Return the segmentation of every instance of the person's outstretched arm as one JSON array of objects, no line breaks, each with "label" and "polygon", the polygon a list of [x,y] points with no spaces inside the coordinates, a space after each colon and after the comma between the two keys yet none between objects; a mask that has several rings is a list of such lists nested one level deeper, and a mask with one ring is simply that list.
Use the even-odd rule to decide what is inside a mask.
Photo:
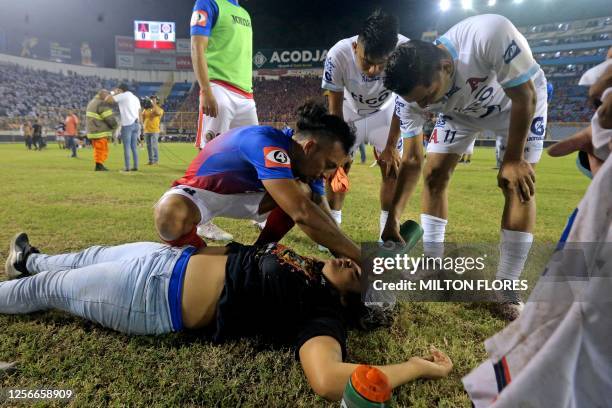
[{"label": "person's outstretched arm", "polygon": [[291,179],[266,179],[261,181],[269,194],[282,210],[287,213],[296,224],[313,240],[319,244],[329,248],[331,252],[338,256],[347,257],[359,262],[361,255],[360,248],[341,231],[335,223],[301,188],[298,181]]},{"label": "person's outstretched arm", "polygon": [[[329,400],[336,401],[341,399],[346,385],[353,371],[357,368],[358,364],[342,362],[342,353],[340,344],[336,339],[330,336],[318,336],[310,339],[303,344],[299,351],[300,361],[306,376],[313,390],[322,397]],[[387,375],[391,388],[399,386],[419,378],[437,379],[447,376],[452,368],[452,362],[446,354],[432,347],[430,356],[424,358],[412,357],[403,363],[380,366],[375,366]]]}]

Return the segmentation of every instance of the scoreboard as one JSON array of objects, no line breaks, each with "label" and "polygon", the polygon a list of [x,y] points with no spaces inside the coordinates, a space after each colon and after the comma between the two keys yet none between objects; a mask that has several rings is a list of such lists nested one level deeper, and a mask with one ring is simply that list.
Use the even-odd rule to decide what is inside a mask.
[{"label": "scoreboard", "polygon": [[174,50],[175,48],[176,37],[175,22],[166,22],[146,21],[136,20],[134,23],[134,44],[135,48],[140,49],[165,50]]}]

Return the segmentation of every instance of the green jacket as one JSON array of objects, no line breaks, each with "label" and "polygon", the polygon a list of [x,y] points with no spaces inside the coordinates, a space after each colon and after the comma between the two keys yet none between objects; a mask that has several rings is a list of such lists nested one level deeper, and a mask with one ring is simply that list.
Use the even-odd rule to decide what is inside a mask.
[{"label": "green jacket", "polygon": [[96,139],[108,137],[112,137],[114,131],[120,126],[113,115],[112,107],[101,99],[96,96],[88,104],[86,110],[87,139]]}]

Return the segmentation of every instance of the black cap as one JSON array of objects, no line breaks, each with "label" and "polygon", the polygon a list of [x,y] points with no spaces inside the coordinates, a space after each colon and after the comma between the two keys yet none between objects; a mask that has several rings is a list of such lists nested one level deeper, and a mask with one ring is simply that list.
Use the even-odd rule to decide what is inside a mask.
[{"label": "black cap", "polygon": [[119,89],[123,91],[124,92],[128,91],[129,89],[128,85],[125,83],[121,83],[116,87]]}]

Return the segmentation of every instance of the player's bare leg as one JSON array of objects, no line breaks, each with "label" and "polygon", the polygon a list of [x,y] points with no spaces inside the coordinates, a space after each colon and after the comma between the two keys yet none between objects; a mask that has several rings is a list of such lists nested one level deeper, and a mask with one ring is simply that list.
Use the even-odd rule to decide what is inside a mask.
[{"label": "player's bare leg", "polygon": [[154,208],[154,216],[156,229],[161,239],[169,244],[179,246],[188,245],[200,246],[204,245],[203,241],[196,235],[196,230],[201,218],[200,212],[196,205],[186,197],[178,195],[169,195],[161,199]]},{"label": "player's bare leg", "polygon": [[423,172],[423,177],[424,185],[422,197],[422,206],[421,223],[424,230],[424,234],[423,238],[425,255],[432,256],[442,256],[445,230],[448,214],[448,201],[447,190],[450,179],[460,157],[458,154],[448,153],[429,153],[426,160]]},{"label": "player's bare leg", "polygon": [[[536,217],[536,199],[534,194],[529,201],[521,201],[517,191],[507,188],[502,189],[505,200],[501,222],[500,257],[496,279],[518,280],[520,277],[532,243]],[[523,303],[519,295],[513,291],[503,291],[501,302],[495,310],[505,319],[512,321],[518,317],[523,307]],[[536,164],[531,164],[534,169]]]},{"label": "player's bare leg", "polygon": [[386,176],[384,171],[379,162],[379,167],[381,171],[381,175],[382,179],[380,189],[380,201],[381,207],[379,238],[382,239],[382,234],[384,230],[388,218],[389,212],[392,208],[393,204],[393,199],[395,194],[397,183],[397,178]]}]

